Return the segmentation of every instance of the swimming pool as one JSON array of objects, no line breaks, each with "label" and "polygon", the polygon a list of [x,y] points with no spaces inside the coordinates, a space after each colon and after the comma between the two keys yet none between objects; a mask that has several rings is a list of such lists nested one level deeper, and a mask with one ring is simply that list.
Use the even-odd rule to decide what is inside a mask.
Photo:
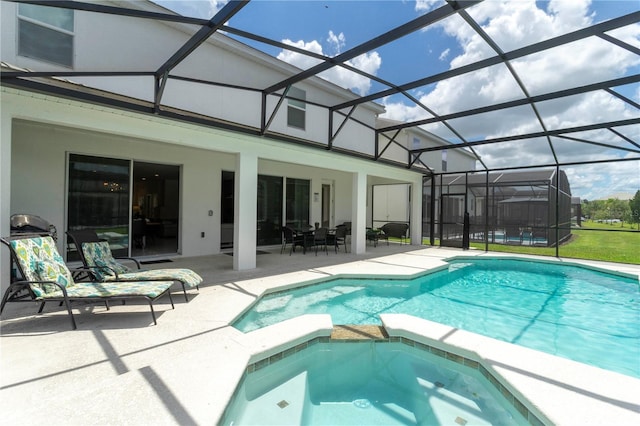
[{"label": "swimming pool", "polygon": [[319,342],[265,367],[247,374],[236,391],[221,424],[226,425],[295,425],[302,424],[325,425],[343,425],[470,424],[478,425],[501,424],[530,424],[515,407],[519,403],[528,417],[532,416],[519,402],[511,403],[485,375],[478,364],[463,365],[403,343],[375,342],[337,343]]},{"label": "swimming pool", "polygon": [[379,315],[383,313],[404,313],[607,369],[640,378],[640,292],[637,279],[630,278],[572,265],[510,259],[453,259],[447,268],[409,280],[383,279],[343,278],[264,296],[232,326],[246,332],[307,313],[329,313],[334,324],[380,324]]}]

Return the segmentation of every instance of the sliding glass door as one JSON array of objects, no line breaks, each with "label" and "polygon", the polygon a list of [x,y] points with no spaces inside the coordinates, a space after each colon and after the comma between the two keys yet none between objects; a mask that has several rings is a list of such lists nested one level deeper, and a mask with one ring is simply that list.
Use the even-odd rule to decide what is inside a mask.
[{"label": "sliding glass door", "polygon": [[180,166],[135,161],[133,167],[132,232],[132,245],[131,250],[132,256],[146,256],[177,253],[178,249],[180,192]]},{"label": "sliding glass door", "polygon": [[[129,160],[69,154],[68,183],[67,225],[69,230],[94,229],[100,238],[109,242],[112,252],[117,256],[145,256],[167,254],[174,254],[178,251],[180,166],[141,162],[133,162]],[[68,247],[67,261],[76,261],[80,259],[75,247]]]},{"label": "sliding glass door", "polygon": [[283,177],[259,175],[258,180],[257,203],[257,246],[281,244],[282,215],[283,185]]},{"label": "sliding glass door", "polygon": [[235,197],[234,193],[235,189],[235,172],[231,171],[222,171],[221,180],[221,217],[220,240],[220,249],[228,249],[233,248],[234,234],[234,214],[235,210],[234,203]]},{"label": "sliding glass door", "polygon": [[[96,231],[100,237],[109,241],[114,255],[128,256],[129,222],[130,201],[129,203],[130,162],[126,160],[95,157],[72,154],[69,157],[68,180],[68,230],[91,229]],[[69,247],[67,261],[76,261],[80,259],[75,247]]]},{"label": "sliding glass door", "polygon": [[[295,228],[303,228],[309,225],[310,199],[310,180],[286,178],[286,186],[284,177],[278,176],[258,175],[257,202],[257,245],[261,246],[281,244],[283,217],[287,217],[284,223]],[[221,249],[233,248],[234,209],[234,171],[223,171],[221,183]]]},{"label": "sliding glass door", "polygon": [[286,224],[296,229],[302,229],[310,226],[310,180],[287,178],[286,181]]}]

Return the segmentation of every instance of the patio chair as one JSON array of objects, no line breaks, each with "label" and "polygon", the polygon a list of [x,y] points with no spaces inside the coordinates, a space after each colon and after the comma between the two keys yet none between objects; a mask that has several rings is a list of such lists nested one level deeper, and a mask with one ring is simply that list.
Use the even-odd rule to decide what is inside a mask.
[{"label": "patio chair", "polygon": [[347,229],[346,230],[347,235],[351,235],[352,226],[352,222],[350,221],[346,221],[339,225],[337,226],[343,226]]},{"label": "patio chair", "polygon": [[295,231],[292,227],[288,226],[281,227],[282,238],[282,242],[280,254],[283,254],[286,249],[287,249],[287,245],[291,245],[289,247],[290,255],[294,247],[296,235]]},{"label": "patio chair", "polygon": [[523,235],[521,230],[519,226],[511,225],[505,225],[504,242],[506,244],[516,244],[521,245],[523,242]]},{"label": "patio chair", "polygon": [[340,246],[344,244],[345,252],[346,253],[348,252],[347,247],[347,235],[348,231],[347,227],[343,225],[336,226],[335,232],[333,236],[334,248],[335,252],[337,253]]},{"label": "patio chair", "polygon": [[[145,270],[141,269],[133,270],[113,257],[108,241],[100,241],[95,231],[87,230],[79,231],[67,231],[67,234],[76,245],[85,268],[90,272],[95,280],[100,282],[121,281],[146,281],[166,280],[180,283],[186,300],[188,303],[187,287],[198,289],[203,280],[201,276],[189,269],[179,268],[169,268]],[[141,264],[135,259],[126,257],[121,259],[128,259],[134,261],[139,269]],[[96,237],[87,237],[92,232]]]},{"label": "patio chair", "polygon": [[318,247],[322,247],[326,254],[328,255],[327,244],[328,246],[328,228],[324,227],[320,227],[314,231],[313,240],[313,244],[315,248],[316,257],[318,252]]},{"label": "patio chair", "polygon": [[548,233],[547,228],[537,227],[533,227],[531,233],[531,240],[533,245],[542,246],[548,246]]},{"label": "patio chair", "polygon": [[300,246],[303,247],[303,252],[306,247],[304,235],[298,233],[295,229],[290,226],[283,226],[282,229],[282,236],[283,242],[281,248],[281,255],[286,249],[287,244],[290,244],[289,252],[290,256],[295,250],[296,246]]},{"label": "patio chair", "polygon": [[[66,233],[70,241],[67,242],[67,244],[72,243],[76,248],[81,259],[82,259],[83,254],[80,249],[83,243],[98,242],[105,241],[109,241],[106,239],[100,238],[96,231],[92,229],[85,228],[83,229],[68,231]],[[139,270],[141,268],[141,264],[136,258],[130,257],[114,256],[115,259],[122,260],[128,260],[136,264],[136,266]]]},{"label": "patio chair", "polygon": [[[77,252],[80,259],[85,267],[86,268],[86,262],[82,250],[81,251],[82,244],[95,242],[108,241],[104,239],[101,239],[93,229],[78,229],[80,230],[67,231],[66,233],[68,237],[67,245],[69,246],[73,245]],[[83,268],[82,270],[72,271],[74,280],[78,281],[87,279],[91,280],[95,279],[88,270]],[[137,269],[141,269],[141,264],[137,259],[130,257],[119,257],[114,256],[114,259],[119,260],[126,260],[135,263]]]},{"label": "patio chair", "polygon": [[141,249],[146,247],[147,227],[147,223],[145,219],[141,218],[137,218],[132,221],[132,238],[134,246]]},{"label": "patio chair", "polygon": [[387,223],[380,228],[381,232],[378,236],[378,240],[383,239],[387,241],[387,246],[389,243],[389,237],[397,238],[400,239],[403,245],[407,238],[407,234],[409,227],[409,225],[405,223],[391,223]]},{"label": "patio chair", "polygon": [[[366,231],[366,239],[367,241],[371,241],[373,243],[374,247],[377,247],[378,242],[382,233],[383,232],[379,229],[375,229],[367,226]],[[387,246],[388,244],[388,237],[384,236],[383,237],[383,238],[387,239]]]},{"label": "patio chair", "polygon": [[169,281],[85,282],[75,282],[69,269],[64,262],[56,247],[55,242],[49,235],[45,237],[26,237],[11,239],[0,238],[3,244],[8,246],[21,278],[12,282],[4,293],[0,307],[0,314],[8,302],[25,302],[32,301],[40,304],[39,313],[44,309],[46,302],[59,302],[65,305],[71,320],[73,329],[78,329],[71,308],[71,302],[77,301],[90,302],[104,302],[108,311],[108,302],[114,300],[143,299],[148,300],[154,324],[158,324],[152,302],[167,294],[173,310],[174,306],[169,290],[173,282]]}]

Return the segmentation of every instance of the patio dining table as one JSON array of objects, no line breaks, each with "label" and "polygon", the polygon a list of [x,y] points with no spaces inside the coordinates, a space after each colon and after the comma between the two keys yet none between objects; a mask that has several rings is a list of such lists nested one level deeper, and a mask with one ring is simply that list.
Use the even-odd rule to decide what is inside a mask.
[{"label": "patio dining table", "polygon": [[[294,230],[295,234],[294,237],[301,237],[301,244],[303,248],[303,254],[306,254],[307,249],[313,247],[315,244],[315,227],[310,227],[308,228],[295,228]],[[335,228],[329,228],[327,234],[327,245],[333,245],[335,241],[334,242],[335,232],[336,232]],[[295,251],[295,244],[294,246],[294,253]],[[300,243],[297,244],[300,245]]]}]

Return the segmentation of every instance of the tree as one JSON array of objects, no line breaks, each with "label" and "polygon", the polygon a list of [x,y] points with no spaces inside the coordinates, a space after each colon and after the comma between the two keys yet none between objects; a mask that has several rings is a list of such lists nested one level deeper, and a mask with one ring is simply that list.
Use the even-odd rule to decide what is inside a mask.
[{"label": "tree", "polygon": [[591,219],[593,215],[592,208],[592,203],[587,199],[586,199],[582,201],[581,206],[581,211],[583,216],[588,219]]},{"label": "tree", "polygon": [[595,200],[591,201],[585,200],[582,204],[582,210],[584,216],[596,221],[604,221],[611,224],[613,220],[620,220],[622,225],[625,222],[629,222],[632,220],[633,216],[631,204],[625,200],[620,200],[613,198],[605,200]]},{"label": "tree", "polygon": [[605,202],[607,214],[609,220],[616,219],[624,221],[625,217],[630,216],[630,211],[629,204],[627,201],[614,198],[610,198]]},{"label": "tree", "polygon": [[629,201],[629,205],[631,212],[630,219],[632,223],[638,224],[638,229],[640,229],[640,190],[637,190],[633,198]]}]

